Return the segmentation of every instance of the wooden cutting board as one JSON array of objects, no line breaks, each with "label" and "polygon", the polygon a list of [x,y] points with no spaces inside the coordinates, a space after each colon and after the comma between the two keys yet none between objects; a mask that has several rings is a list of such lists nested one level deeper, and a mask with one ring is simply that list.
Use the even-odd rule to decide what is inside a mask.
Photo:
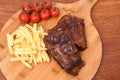
[{"label": "wooden cutting board", "polygon": [[7,80],[91,80],[94,76],[98,69],[101,61],[102,55],[102,45],[100,37],[91,19],[90,14],[91,10],[94,5],[98,0],[81,0],[79,1],[74,3],[64,4],[60,3],[56,3],[56,7],[57,6],[60,8],[61,12],[59,18],[51,18],[51,19],[47,21],[43,21],[39,23],[39,25],[43,25],[45,30],[47,31],[49,29],[55,26],[60,18],[65,14],[71,14],[84,19],[85,21],[85,28],[87,40],[88,47],[85,51],[81,52],[82,58],[85,62],[86,65],[79,71],[79,75],[77,76],[72,76],[68,74],[62,69],[61,68],[53,58],[50,63],[38,64],[37,66],[33,66],[33,69],[29,69],[24,66],[21,62],[10,62],[10,59],[11,57],[8,52],[6,37],[6,33],[11,33],[18,28],[19,25],[21,25],[19,21],[18,16],[21,11],[21,10],[19,11],[8,20],[4,26],[0,34],[0,67]]}]

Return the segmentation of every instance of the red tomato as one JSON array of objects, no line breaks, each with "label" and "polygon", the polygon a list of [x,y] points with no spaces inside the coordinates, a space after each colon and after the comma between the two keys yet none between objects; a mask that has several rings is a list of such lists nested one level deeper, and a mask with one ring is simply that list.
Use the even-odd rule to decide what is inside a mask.
[{"label": "red tomato", "polygon": [[40,20],[39,13],[37,12],[33,12],[30,17],[31,22],[36,23],[38,23]]},{"label": "red tomato", "polygon": [[43,20],[48,20],[50,18],[50,14],[49,10],[45,9],[43,9],[40,14],[40,18]]},{"label": "red tomato", "polygon": [[33,3],[32,6],[34,8],[40,5],[37,3]]},{"label": "red tomato", "polygon": [[26,13],[31,13],[32,11],[32,9],[29,2],[27,2],[27,1],[23,3],[22,7],[23,11],[28,12]]},{"label": "red tomato", "polygon": [[26,23],[30,21],[30,15],[24,12],[22,12],[19,16],[20,21],[24,23]]},{"label": "red tomato", "polygon": [[52,17],[58,17],[60,13],[60,12],[59,8],[55,7],[53,7],[50,12]]},{"label": "red tomato", "polygon": [[50,10],[52,7],[52,1],[50,0],[43,0],[42,2],[42,6],[47,9]]},{"label": "red tomato", "polygon": [[42,7],[38,6],[40,5],[36,3],[33,3],[32,6],[33,10],[37,12],[41,12],[42,11]]}]

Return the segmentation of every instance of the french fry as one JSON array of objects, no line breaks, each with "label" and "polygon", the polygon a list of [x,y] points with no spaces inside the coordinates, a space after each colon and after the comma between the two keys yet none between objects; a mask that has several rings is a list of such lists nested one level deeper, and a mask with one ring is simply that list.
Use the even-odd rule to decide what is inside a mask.
[{"label": "french fry", "polygon": [[37,54],[37,51],[33,50],[34,51],[14,51],[15,54]]},{"label": "french fry", "polygon": [[50,58],[49,57],[45,51],[43,51],[43,55],[46,62],[50,62]]},{"label": "french fry", "polygon": [[12,49],[21,48],[21,45],[19,44],[17,44],[12,47],[14,48]]},{"label": "french fry", "polygon": [[[32,66],[30,64],[23,60],[20,61],[24,64],[24,65],[30,69],[32,69]],[[19,58],[20,56],[16,54],[14,55]]]},{"label": "french fry", "polygon": [[40,42],[41,43],[41,47],[44,48],[45,48],[45,45],[42,39]]},{"label": "french fry", "polygon": [[38,54],[38,61],[42,63],[43,63],[42,58],[42,56],[40,52]]},{"label": "french fry", "polygon": [[29,31],[23,27],[20,27],[20,30],[19,30],[24,37],[29,40],[29,41],[32,45],[35,50],[36,47],[35,42],[34,41],[32,37],[33,36],[31,36]]},{"label": "french fry", "polygon": [[44,28],[43,30],[42,26],[40,26],[39,29],[40,32],[44,32]]},{"label": "french fry", "polygon": [[37,24],[36,23],[34,24],[33,25],[34,30],[37,30]]},{"label": "french fry", "polygon": [[38,48],[39,50],[44,51],[49,50],[47,48],[39,47]]},{"label": "french fry", "polygon": [[46,52],[44,50],[44,55],[47,62],[50,62],[50,59]]},{"label": "french fry", "polygon": [[32,51],[32,49],[30,48],[16,48],[13,50],[22,52],[23,50],[23,52]]},{"label": "french fry", "polygon": [[36,66],[37,64],[36,57],[37,56],[33,55],[33,59]]},{"label": "french fry", "polygon": [[16,61],[27,60],[30,58],[26,57],[18,57],[20,58],[15,57],[17,58],[11,58],[10,61],[14,62],[12,61]]},{"label": "french fry", "polygon": [[39,62],[43,63],[42,58],[42,56],[39,50],[37,58],[37,62]]},{"label": "french fry", "polygon": [[25,66],[31,69],[32,67],[30,64],[24,61],[21,61]]},{"label": "french fry", "polygon": [[46,62],[46,59],[44,53],[42,52],[41,54],[43,62]]},{"label": "french fry", "polygon": [[31,26],[28,24],[24,25],[26,26],[21,26],[15,31],[10,35],[11,34],[7,34],[7,38],[9,51],[10,54],[14,54],[16,56],[10,59],[11,62],[20,61],[27,67],[31,69],[32,67],[31,63],[33,62],[36,66],[39,63],[50,62],[50,59],[46,51],[47,51],[47,49],[43,40],[45,35],[48,35],[44,30],[41,25],[39,28],[37,25],[38,24],[33,24],[33,26]]},{"label": "french fry", "polygon": [[32,63],[33,58],[32,54],[28,55],[30,56],[29,61],[29,63]]},{"label": "french fry", "polygon": [[13,54],[13,47],[12,49],[13,41],[13,37],[9,34],[7,34],[8,47],[10,55],[11,54]]}]

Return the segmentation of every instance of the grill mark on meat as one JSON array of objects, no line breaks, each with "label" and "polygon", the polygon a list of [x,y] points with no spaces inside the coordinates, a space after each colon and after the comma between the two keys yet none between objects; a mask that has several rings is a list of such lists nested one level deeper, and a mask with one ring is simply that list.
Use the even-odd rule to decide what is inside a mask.
[{"label": "grill mark on meat", "polygon": [[61,54],[60,49],[56,48],[55,49],[56,53],[57,51],[61,56],[62,54],[62,52]]}]

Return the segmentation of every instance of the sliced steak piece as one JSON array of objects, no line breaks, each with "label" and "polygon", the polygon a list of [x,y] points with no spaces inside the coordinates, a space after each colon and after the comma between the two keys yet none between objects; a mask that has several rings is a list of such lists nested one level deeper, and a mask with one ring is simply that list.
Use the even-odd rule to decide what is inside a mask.
[{"label": "sliced steak piece", "polygon": [[79,52],[78,51],[75,45],[74,44],[74,43],[71,37],[68,33],[69,33],[68,30],[63,30],[59,31],[55,31],[51,32],[52,33],[48,35],[50,36],[45,37],[44,40],[48,49],[50,50],[51,49],[58,47],[63,54],[74,54],[75,52]]},{"label": "sliced steak piece", "polygon": [[60,52],[59,48],[54,48],[56,49],[49,50],[49,52],[57,62],[66,72],[71,74],[74,75],[78,75],[78,73],[81,67],[84,66],[84,63],[79,55],[79,53],[75,53],[71,55],[67,55]]},{"label": "sliced steak piece", "polygon": [[65,71],[73,75],[77,75],[80,69],[84,64],[84,63],[81,58],[79,54],[80,51],[86,49],[87,47],[86,39],[85,35],[84,24],[84,20],[71,15],[64,15],[59,21],[57,25],[53,28],[48,31],[48,35],[46,37],[45,35],[44,41],[46,45],[46,46],[48,49],[49,54],[56,60]]},{"label": "sliced steak piece", "polygon": [[[58,30],[56,29],[61,30],[66,30],[67,29],[68,30],[70,35],[71,35],[71,37],[75,43],[79,50],[83,50],[87,48],[87,46],[85,34],[85,29],[84,20],[71,15],[64,15],[59,21],[57,25],[57,26],[54,27],[54,29]],[[52,28],[50,31],[51,33]]]}]

